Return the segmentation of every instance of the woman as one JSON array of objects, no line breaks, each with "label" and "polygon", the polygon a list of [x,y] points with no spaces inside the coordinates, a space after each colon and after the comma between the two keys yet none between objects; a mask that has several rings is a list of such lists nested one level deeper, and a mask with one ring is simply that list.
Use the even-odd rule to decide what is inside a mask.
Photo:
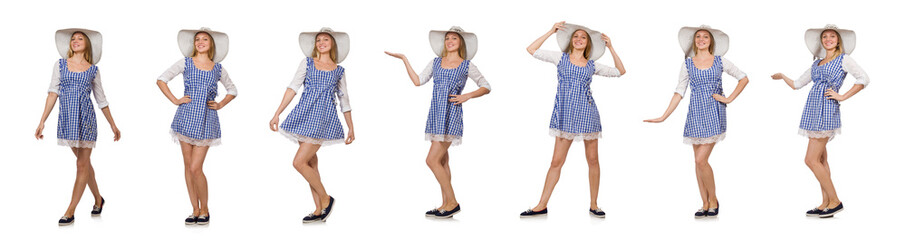
[{"label": "woman", "polygon": [[[684,143],[692,145],[696,169],[696,176],[702,201],[702,207],[693,214],[697,218],[719,215],[719,203],[717,197],[713,171],[708,161],[711,153],[716,143],[724,139],[727,125],[726,118],[726,106],[737,98],[748,83],[748,79],[745,73],[741,71],[731,62],[722,56],[728,51],[729,39],[728,34],[703,24],[701,27],[682,27],[679,32],[679,41],[686,58],[681,68],[679,81],[672,99],[663,115],[658,118],[643,121],[653,123],[661,123],[669,117],[682,99],[687,89],[691,86],[692,90],[690,103],[684,130]],[[735,89],[729,96],[723,96],[722,73],[726,73],[739,80]]]},{"label": "woman", "polygon": [[308,181],[316,208],[314,212],[303,218],[303,222],[325,221],[330,216],[335,199],[326,193],[317,167],[318,159],[316,154],[320,147],[342,142],[344,138],[342,126],[336,113],[337,108],[335,99],[339,99],[340,108],[344,115],[349,132],[344,144],[350,144],[355,140],[348,93],[346,89],[345,68],[337,64],[344,60],[349,51],[349,36],[344,32],[335,32],[329,28],[323,28],[318,32],[302,32],[299,37],[300,45],[306,57],[300,64],[294,77],[287,89],[277,110],[269,124],[272,131],[278,131],[279,117],[303,84],[305,87],[299,102],[279,128],[279,132],[294,142],[298,143],[299,147],[293,160],[293,166]]},{"label": "woman", "polygon": [[[550,123],[550,135],[555,138],[554,151],[552,162],[546,177],[541,199],[536,206],[521,213],[521,217],[547,215],[547,205],[553,190],[559,179],[561,170],[570,147],[573,141],[585,141],[585,153],[589,168],[590,200],[589,215],[604,218],[606,213],[597,206],[597,198],[600,181],[600,169],[598,161],[598,140],[601,136],[600,115],[591,94],[590,85],[593,74],[608,77],[621,77],[626,71],[621,60],[614,50],[608,36],[583,26],[558,21],[550,30],[530,44],[526,49],[534,58],[557,65],[558,75],[558,85],[554,108]],[[541,45],[555,32],[561,52],[540,50]],[[610,49],[616,69],[595,61],[604,54],[605,48]]]},{"label": "woman", "polygon": [[[869,82],[868,76],[849,54],[855,49],[855,34],[853,30],[839,29],[834,25],[829,25],[823,28],[806,30],[805,39],[808,48],[813,55],[815,60],[810,68],[802,74],[799,79],[793,80],[781,73],[772,74],[773,79],[783,79],[786,84],[795,90],[803,87],[810,82],[814,82],[807,99],[802,115],[799,128],[799,134],[805,136],[809,139],[805,161],[819,182],[822,194],[822,203],[817,207],[806,212],[807,216],[831,217],[843,210],[843,206],[837,195],[831,177],[827,157],[826,144],[841,132],[840,104],[862,90]],[[851,74],[857,79],[852,88],[842,95],[838,93],[847,74]]]},{"label": "woman", "polygon": [[[460,207],[455,197],[451,182],[448,148],[460,144],[463,133],[463,113],[462,104],[473,98],[480,97],[490,92],[491,87],[471,60],[477,52],[477,37],[474,33],[466,32],[458,26],[452,26],[449,31],[439,30],[429,31],[429,40],[434,52],[438,57],[430,61],[421,74],[416,74],[405,55],[398,53],[384,52],[389,55],[401,59],[405,66],[411,81],[416,86],[421,86],[433,78],[434,82],[432,98],[425,130],[425,140],[431,142],[426,162],[438,181],[442,192],[443,202],[440,206],[425,213],[429,217],[449,218],[460,211]],[[479,86],[477,90],[463,94],[467,76]]]},{"label": "woman", "polygon": [[[170,133],[174,140],[180,144],[185,166],[185,177],[193,212],[185,221],[186,224],[208,224],[210,217],[208,210],[208,194],[207,181],[202,169],[208,147],[220,144],[220,126],[217,111],[221,109],[236,97],[237,91],[227,72],[220,64],[227,54],[229,42],[228,37],[225,33],[213,31],[205,27],[200,30],[181,30],[178,34],[179,47],[185,58],[176,62],[157,79],[157,85],[168,100],[178,107],[171,125]],[[178,74],[182,74],[184,81],[184,97],[176,98],[171,92],[167,84],[171,80]],[[219,102],[215,101],[217,94],[217,85],[218,80],[227,91],[227,95]]]},{"label": "woman", "polygon": [[43,139],[43,125],[59,97],[60,103],[57,131],[58,145],[70,147],[76,157],[77,173],[70,204],[62,217],[58,221],[59,225],[71,225],[74,221],[74,212],[87,185],[95,199],[91,214],[96,215],[101,214],[105,201],[99,191],[94,171],[90,161],[90,156],[95,145],[97,134],[97,128],[95,111],[89,96],[93,91],[95,99],[109,124],[114,135],[114,141],[118,141],[120,137],[120,132],[115,123],[109,108],[102,86],[100,73],[96,65],[101,58],[102,37],[99,32],[86,29],[71,28],[58,30],[55,35],[57,49],[62,58],[55,63],[53,72],[43,113],[35,134],[36,139]]}]

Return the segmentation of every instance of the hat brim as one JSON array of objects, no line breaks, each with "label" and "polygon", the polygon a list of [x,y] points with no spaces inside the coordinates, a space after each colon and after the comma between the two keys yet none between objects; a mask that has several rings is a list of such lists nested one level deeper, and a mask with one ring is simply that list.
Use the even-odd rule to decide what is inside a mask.
[{"label": "hat brim", "polygon": [[228,35],[222,32],[213,31],[207,29],[203,30],[195,29],[184,29],[179,31],[178,36],[178,43],[181,53],[186,57],[191,57],[194,49],[194,43],[195,35],[199,32],[206,32],[213,38],[215,49],[215,54],[213,61],[218,63],[224,60],[228,53],[229,49],[229,40]]},{"label": "hat brim", "polygon": [[729,44],[729,38],[727,34],[717,29],[698,27],[684,27],[679,30],[678,38],[680,46],[686,57],[691,57],[695,55],[695,50],[692,49],[695,33],[700,30],[706,30],[710,32],[713,37],[712,42],[714,49],[713,55],[718,56],[724,56],[728,50]]},{"label": "hat brim", "polygon": [[433,30],[429,32],[429,41],[432,49],[438,57],[441,57],[444,51],[445,51],[444,42],[446,34],[450,32],[454,32],[460,34],[462,37],[466,47],[466,60],[472,60],[477,53],[477,44],[478,42],[477,37],[474,33],[468,32],[461,32],[446,30]]},{"label": "hat brim", "polygon": [[590,41],[587,47],[591,47],[591,56],[589,60],[596,60],[603,56],[606,51],[606,43],[599,37],[601,33],[580,25],[572,24],[563,24],[564,30],[557,31],[557,41],[561,51],[566,51],[570,43],[572,36],[576,30],[581,30],[585,31],[588,35]]},{"label": "hat brim", "polygon": [[826,58],[826,51],[823,46],[821,42],[821,34],[826,30],[835,30],[839,35],[842,40],[843,44],[844,53],[848,54],[852,53],[856,45],[856,36],[854,31],[845,29],[820,28],[808,29],[805,33],[804,38],[808,49],[815,57],[820,58]]},{"label": "hat brim", "polygon": [[69,58],[68,53],[70,49],[70,42],[72,35],[76,32],[81,32],[85,34],[91,42],[92,54],[92,64],[97,64],[101,58],[103,41],[102,36],[98,31],[78,28],[70,28],[68,29],[61,29],[56,31],[55,36],[56,46],[61,58]]},{"label": "hat brim", "polygon": [[314,48],[315,40],[316,36],[321,33],[325,33],[331,35],[335,41],[337,46],[337,64],[343,61],[347,56],[349,52],[350,44],[350,40],[348,34],[344,32],[302,32],[299,36],[299,43],[304,55],[307,57],[312,56]]}]

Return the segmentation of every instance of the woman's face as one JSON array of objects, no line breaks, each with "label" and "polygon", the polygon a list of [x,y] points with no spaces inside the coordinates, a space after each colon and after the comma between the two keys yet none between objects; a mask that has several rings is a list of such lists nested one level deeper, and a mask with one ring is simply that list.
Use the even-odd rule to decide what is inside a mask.
[{"label": "woman's face", "polygon": [[695,33],[694,40],[695,45],[698,50],[708,50],[712,42],[711,35],[705,30],[700,30]]},{"label": "woman's face", "polygon": [[194,44],[195,48],[198,53],[207,53],[211,48],[212,43],[213,41],[211,36],[207,33],[203,32],[200,32],[195,35]]},{"label": "woman's face", "polygon": [[70,43],[70,48],[72,52],[77,53],[84,52],[86,49],[87,38],[84,34],[80,32],[76,32],[71,36]]},{"label": "woman's face", "polygon": [[454,52],[459,50],[461,43],[462,39],[460,38],[458,34],[450,32],[445,35],[444,44],[446,51],[450,52]]},{"label": "woman's face", "polygon": [[835,31],[831,30],[825,30],[821,35],[821,40],[823,47],[827,50],[835,50],[838,44],[838,35]]},{"label": "woman's face", "polygon": [[321,33],[317,35],[316,36],[315,43],[315,47],[319,53],[324,54],[329,54],[329,50],[330,52],[333,44],[333,42],[329,34],[325,33]]},{"label": "woman's face", "polygon": [[573,33],[571,40],[574,49],[579,50],[583,50],[587,47],[588,39],[588,35],[586,31],[582,30],[578,30]]}]

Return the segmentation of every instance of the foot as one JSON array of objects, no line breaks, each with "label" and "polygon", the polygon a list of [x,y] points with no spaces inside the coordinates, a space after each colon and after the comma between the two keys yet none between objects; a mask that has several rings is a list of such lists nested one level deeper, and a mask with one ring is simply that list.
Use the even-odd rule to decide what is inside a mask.
[{"label": "foot", "polygon": [[93,215],[100,215],[103,209],[104,203],[105,205],[105,201],[102,197],[101,199],[101,203],[98,205],[94,205],[92,210],[91,213]]},{"label": "foot", "polygon": [[334,207],[335,199],[331,196],[330,195],[328,205],[323,211],[322,209],[321,216],[323,216],[319,219],[322,221],[326,221],[326,220],[330,215],[332,211],[333,205]]},{"label": "foot", "polygon": [[605,212],[603,211],[599,208],[595,208],[593,209],[589,209],[589,214],[594,217],[603,218],[605,217]]},{"label": "foot", "polygon": [[715,207],[717,208],[710,208],[706,213],[706,215],[710,217],[711,216],[718,216],[719,211],[719,207]]},{"label": "foot", "polygon": [[832,217],[843,210],[843,206],[842,203],[838,203],[837,206],[836,206],[832,208],[825,208],[819,215],[820,218],[828,218]]},{"label": "foot", "polygon": [[207,225],[209,222],[210,218],[209,213],[206,213],[206,214],[198,216],[197,221],[196,219],[196,224],[201,225]]},{"label": "foot", "polygon": [[313,222],[320,221],[321,217],[321,215],[316,215],[313,213],[310,214],[303,218],[303,223],[309,223]]},{"label": "foot", "polygon": [[193,225],[197,223],[198,217],[197,215],[189,215],[185,220],[185,224],[188,225]]},{"label": "foot", "polygon": [[707,210],[703,209],[700,209],[695,212],[694,216],[696,219],[703,218],[707,216]]},{"label": "foot", "polygon": [[74,222],[74,216],[64,216],[60,218],[58,222],[59,226],[63,226],[70,225]]},{"label": "foot", "polygon": [[426,217],[434,217],[439,210],[436,208],[425,212]]},{"label": "foot", "polygon": [[822,209],[816,208],[809,210],[806,212],[806,216],[813,217],[817,217],[822,211]]},{"label": "foot", "polygon": [[450,210],[440,209],[439,209],[437,214],[435,214],[435,217],[442,218],[449,218],[456,214],[460,212],[461,210],[459,205],[456,206],[456,207]]},{"label": "foot", "polygon": [[547,208],[544,208],[544,209],[537,211],[536,211],[533,209],[529,209],[521,213],[520,212],[520,217],[529,217],[544,216],[548,214]]}]

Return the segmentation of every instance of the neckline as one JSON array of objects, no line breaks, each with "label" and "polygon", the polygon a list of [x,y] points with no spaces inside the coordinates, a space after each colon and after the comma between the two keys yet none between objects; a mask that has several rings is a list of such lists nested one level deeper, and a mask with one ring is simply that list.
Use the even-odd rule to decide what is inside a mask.
[{"label": "neckline", "polygon": [[211,70],[205,70],[198,67],[194,61],[195,60],[191,57],[187,57],[192,61],[192,65],[195,69],[206,72],[210,72],[214,70],[216,67],[217,63],[215,61],[214,68],[213,66]]},{"label": "neckline", "polygon": [[467,60],[465,59],[462,60],[456,67],[452,68],[444,68],[442,64],[443,60],[443,58],[438,58],[440,59],[439,68],[446,70],[452,70],[460,68]]},{"label": "neckline", "polygon": [[569,62],[571,65],[582,68],[588,67],[589,64],[588,63],[592,61],[594,60],[586,60],[586,62],[585,66],[580,66],[576,64],[571,61],[571,54],[569,53],[564,53],[566,54],[567,62]]},{"label": "neckline", "polygon": [[77,72],[71,71],[69,66],[68,65],[68,59],[63,59],[64,63],[65,68],[66,66],[66,71],[73,73],[84,73],[90,71],[93,66],[94,65],[89,65],[89,68],[83,71]]},{"label": "neckline", "polygon": [[714,67],[717,60],[718,56],[713,56],[712,65],[707,68],[703,69],[699,68],[696,66],[695,65],[694,59],[691,56],[690,59],[692,62],[693,68],[697,69],[698,70],[704,71],[709,70]]},{"label": "neckline", "polygon": [[841,54],[833,59],[823,64],[821,64],[821,61],[825,59],[821,59],[817,60],[817,66],[820,67],[821,67],[830,63],[839,60],[837,59],[842,59],[842,58],[845,54]]}]

